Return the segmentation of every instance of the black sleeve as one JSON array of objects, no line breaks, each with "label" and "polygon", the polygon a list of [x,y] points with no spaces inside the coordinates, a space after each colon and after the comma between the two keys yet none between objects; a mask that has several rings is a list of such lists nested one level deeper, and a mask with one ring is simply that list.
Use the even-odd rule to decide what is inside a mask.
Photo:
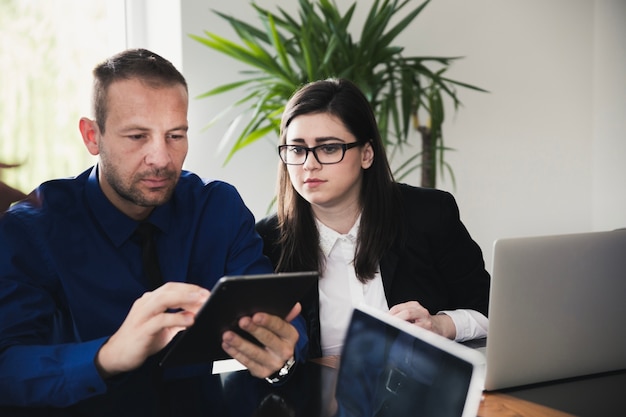
[{"label": "black sleeve", "polygon": [[279,240],[278,220],[276,214],[265,217],[256,223],[256,230],[263,240],[264,246],[263,252],[270,260],[275,270],[281,253],[281,250]]}]

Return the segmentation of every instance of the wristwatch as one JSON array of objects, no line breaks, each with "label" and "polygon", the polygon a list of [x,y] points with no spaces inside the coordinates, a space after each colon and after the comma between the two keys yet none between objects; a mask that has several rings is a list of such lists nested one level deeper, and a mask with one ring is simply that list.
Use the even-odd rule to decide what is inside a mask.
[{"label": "wristwatch", "polygon": [[283,366],[277,371],[273,374],[266,378],[265,377],[266,381],[272,384],[276,383],[284,379],[289,373],[294,366],[296,362],[293,356],[288,360],[287,360]]}]

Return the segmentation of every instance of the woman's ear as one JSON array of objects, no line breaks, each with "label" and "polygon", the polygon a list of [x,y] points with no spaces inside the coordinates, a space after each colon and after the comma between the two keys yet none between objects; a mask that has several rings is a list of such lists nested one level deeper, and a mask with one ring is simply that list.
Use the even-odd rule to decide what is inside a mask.
[{"label": "woman's ear", "polygon": [[369,143],[369,141],[362,147],[361,154],[361,163],[362,169],[368,169],[372,164],[374,160],[374,151],[370,141]]},{"label": "woman's ear", "polygon": [[99,155],[99,149],[97,137],[99,133],[98,127],[96,122],[90,119],[84,117],[79,120],[79,129],[82,135],[83,141],[89,152],[93,155]]}]

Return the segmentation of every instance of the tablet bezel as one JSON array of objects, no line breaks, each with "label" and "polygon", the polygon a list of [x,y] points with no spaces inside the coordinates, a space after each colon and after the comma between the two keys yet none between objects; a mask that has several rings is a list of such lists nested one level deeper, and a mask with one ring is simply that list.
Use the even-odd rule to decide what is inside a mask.
[{"label": "tablet bezel", "polygon": [[296,303],[301,300],[318,280],[318,272],[308,272],[276,273],[249,275],[223,276],[212,289],[210,297],[197,314],[193,325],[177,334],[164,351],[164,355],[160,362],[161,367],[170,367],[203,363],[230,358],[221,347],[222,334],[227,330],[233,330],[245,338],[260,345],[250,334],[238,328],[236,324],[239,318],[260,312],[285,317]]},{"label": "tablet bezel", "polygon": [[[364,304],[360,304],[354,308],[352,317],[342,352],[342,357],[349,357],[360,366],[366,366],[367,361],[365,357],[359,357],[355,336],[359,336],[360,331],[362,335],[363,330],[355,330],[354,325],[358,322],[363,323],[367,321],[371,321],[376,324],[378,329],[382,329],[386,332],[393,330],[395,334],[402,332],[414,338],[417,343],[424,346],[430,346],[438,351],[450,356],[470,367],[471,374],[465,395],[465,399],[461,416],[465,417],[476,416],[479,407],[484,385],[486,364],[484,356],[473,349],[439,335],[435,333],[400,319],[388,313]],[[343,375],[350,372],[340,364],[339,373],[337,377],[337,385],[341,384],[345,387],[350,379]],[[342,401],[342,392],[337,389],[336,398],[338,402]],[[381,345],[388,342],[383,335],[380,340]],[[364,356],[370,355],[365,351]]]}]

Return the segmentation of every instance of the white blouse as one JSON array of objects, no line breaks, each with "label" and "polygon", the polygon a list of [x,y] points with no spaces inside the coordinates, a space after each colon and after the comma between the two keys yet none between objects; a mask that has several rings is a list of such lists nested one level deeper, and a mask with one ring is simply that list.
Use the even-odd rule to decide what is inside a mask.
[{"label": "white blouse", "polygon": [[[321,344],[323,356],[339,355],[341,350],[352,313],[353,308],[363,303],[383,311],[389,311],[385,295],[379,267],[373,279],[364,284],[357,279],[353,263],[360,218],[359,217],[349,232],[343,235],[329,228],[316,219],[320,237],[320,244],[322,252],[325,257],[325,268],[319,280],[319,308],[321,332]],[[476,311],[459,309],[451,311],[442,311],[437,314],[449,314],[455,325],[457,342],[486,336],[488,328],[488,319],[482,314]]]}]

